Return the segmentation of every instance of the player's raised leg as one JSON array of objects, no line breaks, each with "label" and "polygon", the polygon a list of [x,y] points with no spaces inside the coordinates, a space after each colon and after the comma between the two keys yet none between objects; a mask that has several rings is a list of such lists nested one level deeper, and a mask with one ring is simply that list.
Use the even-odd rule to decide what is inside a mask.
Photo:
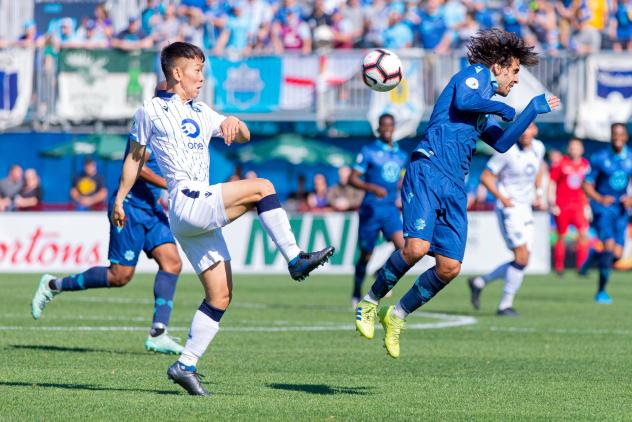
[{"label": "player's raised leg", "polygon": [[218,332],[220,321],[231,300],[232,294],[232,273],[229,261],[219,261],[199,275],[205,291],[205,297],[195,314],[191,323],[188,339],[179,359],[169,368],[167,373],[169,378],[184,388],[189,394],[206,396],[211,395],[201,384],[196,368],[198,360],[203,355]]},{"label": "player's raised leg", "polygon": [[286,213],[281,206],[280,202],[273,185],[269,180],[260,178],[229,182],[222,185],[222,198],[225,211],[229,221],[233,221],[252,208],[256,208],[259,218],[264,229],[273,241],[288,263],[288,269],[292,278],[299,281],[305,279],[312,270],[325,263],[334,252],[334,248],[330,246],[320,251],[305,253],[299,248],[292,230]]},{"label": "player's raised leg", "polygon": [[154,287],[154,309],[152,321],[152,326],[149,335],[145,341],[145,349],[152,351],[170,354],[178,354],[182,352],[183,347],[167,334],[177,282],[182,267],[182,263],[174,243],[164,243],[152,249],[151,253],[153,258],[158,262],[159,270],[155,276]]}]

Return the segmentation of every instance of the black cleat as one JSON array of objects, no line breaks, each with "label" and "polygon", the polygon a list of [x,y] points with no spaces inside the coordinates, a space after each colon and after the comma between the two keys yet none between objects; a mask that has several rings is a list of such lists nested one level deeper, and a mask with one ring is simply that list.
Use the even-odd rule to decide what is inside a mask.
[{"label": "black cleat", "polygon": [[470,294],[470,299],[472,306],[477,310],[481,309],[480,308],[480,297],[482,289],[477,287],[474,285],[474,281],[475,277],[473,277],[468,279],[468,285],[470,289],[471,295]]},{"label": "black cleat", "polygon": [[511,308],[506,308],[501,310],[499,309],[496,314],[498,316],[513,317],[517,317],[520,315],[514,309],[510,307]]},{"label": "black cleat", "polygon": [[194,371],[187,371],[183,365],[176,361],[175,363],[168,368],[167,372],[168,378],[185,389],[190,395],[211,396],[211,394],[201,385],[200,378],[201,375]]},{"label": "black cleat", "polygon": [[288,265],[288,269],[291,277],[295,280],[300,281],[304,280],[310,273],[312,271],[319,266],[324,265],[333,254],[335,251],[334,247],[329,246],[323,250],[309,253],[301,252],[292,264]]}]

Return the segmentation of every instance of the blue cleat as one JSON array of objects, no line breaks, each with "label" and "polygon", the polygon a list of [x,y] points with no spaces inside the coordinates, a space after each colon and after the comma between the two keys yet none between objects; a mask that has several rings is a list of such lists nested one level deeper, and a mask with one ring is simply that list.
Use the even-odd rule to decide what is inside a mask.
[{"label": "blue cleat", "polygon": [[319,266],[324,265],[333,254],[336,248],[330,246],[322,250],[309,253],[302,252],[288,264],[288,268],[290,275],[294,280],[301,281],[305,279],[310,273],[312,271]]},{"label": "blue cleat", "polygon": [[612,300],[611,298],[606,291],[601,291],[596,294],[595,299],[595,303],[598,304],[612,304]]}]

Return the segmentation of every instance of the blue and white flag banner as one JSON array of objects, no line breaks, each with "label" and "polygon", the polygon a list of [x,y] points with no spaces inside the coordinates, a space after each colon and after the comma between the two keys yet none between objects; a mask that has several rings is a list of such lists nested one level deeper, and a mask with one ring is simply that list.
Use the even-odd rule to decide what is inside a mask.
[{"label": "blue and white flag banner", "polygon": [[28,109],[32,92],[34,53],[32,49],[8,49],[6,50],[0,50],[0,131],[2,131],[15,126],[19,126],[23,121]]},{"label": "blue and white flag banner", "polygon": [[595,139],[606,142],[610,141],[610,124],[617,122],[628,122],[632,116],[632,55],[599,54],[588,57],[586,61],[586,90],[583,101],[580,102],[575,133],[578,137]]}]

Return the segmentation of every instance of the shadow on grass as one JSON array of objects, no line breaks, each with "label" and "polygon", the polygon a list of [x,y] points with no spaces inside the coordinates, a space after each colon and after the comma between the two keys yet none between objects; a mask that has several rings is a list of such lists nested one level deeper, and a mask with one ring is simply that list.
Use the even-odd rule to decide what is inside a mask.
[{"label": "shadow on grass", "polygon": [[163,395],[180,395],[181,391],[165,390],[137,389],[131,388],[121,388],[102,386],[90,384],[80,384],[46,383],[38,383],[16,382],[8,382],[0,381],[0,386],[24,387],[41,388],[57,388],[73,390],[102,391],[115,391],[138,392],[142,392],[153,393]]},{"label": "shadow on grass", "polygon": [[49,345],[10,345],[6,348],[10,349],[23,350],[62,352],[81,353],[114,353],[119,354],[142,355],[148,355],[148,353],[116,350],[99,349],[95,348],[73,347]]},{"label": "shadow on grass", "polygon": [[370,394],[371,387],[339,387],[322,384],[280,384],[277,383],[273,384],[268,384],[268,387],[279,390],[293,391],[304,392],[312,394],[327,395],[341,394],[358,395],[365,395]]}]

